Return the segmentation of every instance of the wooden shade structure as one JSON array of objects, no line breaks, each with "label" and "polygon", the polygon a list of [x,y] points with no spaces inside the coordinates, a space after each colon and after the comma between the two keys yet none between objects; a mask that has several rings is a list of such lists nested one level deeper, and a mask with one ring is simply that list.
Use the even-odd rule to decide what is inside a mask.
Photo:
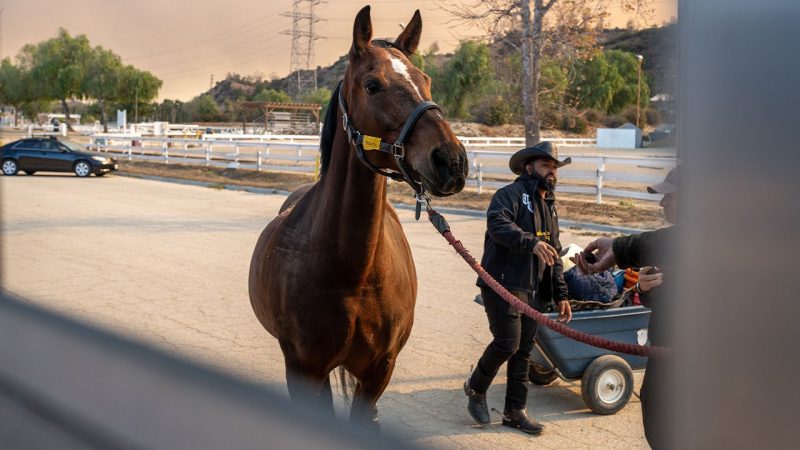
[{"label": "wooden shade structure", "polygon": [[251,101],[240,102],[244,108],[251,109],[263,109],[265,114],[265,122],[272,111],[299,111],[310,112],[315,118],[318,124],[320,121],[320,112],[322,108],[319,104],[299,103],[266,102]]}]

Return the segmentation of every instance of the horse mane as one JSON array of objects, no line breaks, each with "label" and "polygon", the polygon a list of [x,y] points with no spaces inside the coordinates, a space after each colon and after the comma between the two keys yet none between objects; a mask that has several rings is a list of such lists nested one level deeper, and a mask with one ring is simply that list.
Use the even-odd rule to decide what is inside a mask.
[{"label": "horse mane", "polygon": [[320,141],[320,178],[324,175],[330,164],[332,154],[333,142],[337,127],[337,113],[339,108],[338,101],[339,90],[341,89],[341,83],[339,83],[333,92],[329,101],[328,106],[324,120]]},{"label": "horse mane", "polygon": [[390,49],[393,48],[398,50],[402,53],[407,57],[411,57],[408,53],[399,47],[393,42],[388,40],[382,39],[376,39],[371,41],[372,44],[382,48]]}]

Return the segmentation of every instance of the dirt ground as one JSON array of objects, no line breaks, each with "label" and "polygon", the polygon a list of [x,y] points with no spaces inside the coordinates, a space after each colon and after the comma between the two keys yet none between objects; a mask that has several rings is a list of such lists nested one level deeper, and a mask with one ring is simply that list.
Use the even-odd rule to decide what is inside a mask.
[{"label": "dirt ground", "polygon": [[[192,165],[169,164],[141,161],[122,161],[120,163],[120,173],[131,176],[153,176],[191,180],[212,183],[247,186],[276,189],[290,192],[305,184],[312,182],[314,177],[304,174],[268,172],[259,172],[248,169],[241,169],[210,168]],[[561,218],[582,223],[593,223],[641,229],[654,229],[664,225],[661,209],[653,202],[611,201],[599,205],[589,196],[562,194],[558,196],[558,210]],[[460,193],[450,197],[433,199],[433,206],[482,210],[487,209],[492,192],[478,194],[476,190],[468,188]],[[403,183],[392,183],[389,187],[389,200],[396,203],[413,204],[414,200],[411,189]]]}]

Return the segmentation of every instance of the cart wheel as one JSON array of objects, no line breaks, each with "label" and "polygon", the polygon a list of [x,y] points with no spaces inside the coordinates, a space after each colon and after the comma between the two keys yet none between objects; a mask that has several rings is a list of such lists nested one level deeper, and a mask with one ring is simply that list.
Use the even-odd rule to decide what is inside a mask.
[{"label": "cart wheel", "polygon": [[582,378],[582,397],[587,406],[596,414],[609,415],[616,413],[626,405],[630,398],[633,388],[633,375],[630,366],[621,357],[614,355],[604,355],[595,359],[586,369]]},{"label": "cart wheel", "polygon": [[556,373],[552,370],[546,367],[531,361],[529,365],[529,379],[534,385],[538,385],[545,386],[550,384],[558,377]]}]

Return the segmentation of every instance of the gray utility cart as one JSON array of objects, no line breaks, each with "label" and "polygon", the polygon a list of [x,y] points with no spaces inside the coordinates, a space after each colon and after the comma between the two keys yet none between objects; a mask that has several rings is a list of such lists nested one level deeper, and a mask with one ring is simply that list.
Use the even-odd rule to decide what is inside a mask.
[{"label": "gray utility cart", "polygon": [[[531,354],[529,375],[531,382],[537,385],[548,385],[558,377],[568,382],[581,380],[582,399],[594,413],[607,415],[616,413],[628,403],[633,390],[633,370],[645,369],[647,358],[622,354],[584,344],[561,335],[543,326],[539,326],[535,344]],[[647,343],[647,332],[650,310],[640,306],[627,307],[575,312],[568,326],[582,332],[616,341],[643,345]],[[546,315],[555,320],[558,313],[550,313]]]}]

